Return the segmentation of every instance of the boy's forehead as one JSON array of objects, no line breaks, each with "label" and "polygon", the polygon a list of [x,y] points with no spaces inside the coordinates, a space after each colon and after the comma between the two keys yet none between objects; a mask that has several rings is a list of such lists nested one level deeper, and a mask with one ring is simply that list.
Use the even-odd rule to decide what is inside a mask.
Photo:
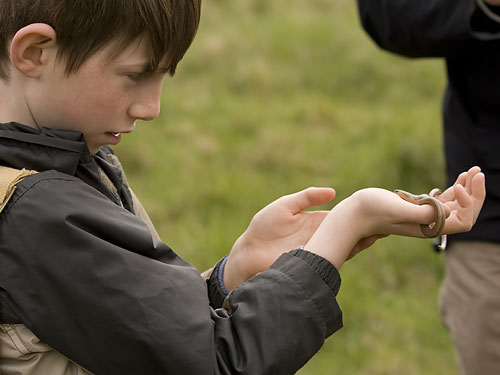
[{"label": "boy's forehead", "polygon": [[149,61],[152,51],[150,45],[144,37],[140,37],[128,43],[120,41],[116,41],[107,46],[108,51],[109,55],[113,60],[120,61],[132,61],[136,62],[139,60],[145,61]]},{"label": "boy's forehead", "polygon": [[[140,37],[127,44],[120,42],[115,42],[108,46],[108,58],[113,61],[121,65],[134,66],[145,68],[150,68],[153,54],[153,51],[149,42],[146,37]],[[160,71],[167,71],[168,63],[168,59],[165,55],[158,65],[157,69]]]}]

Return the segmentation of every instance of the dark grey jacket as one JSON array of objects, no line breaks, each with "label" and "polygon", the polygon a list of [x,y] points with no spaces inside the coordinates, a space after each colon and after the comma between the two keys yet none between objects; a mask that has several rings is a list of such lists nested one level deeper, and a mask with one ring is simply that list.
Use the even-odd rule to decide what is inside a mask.
[{"label": "dark grey jacket", "polygon": [[443,105],[444,127],[445,155],[449,186],[454,182],[458,174],[474,165],[480,166],[485,174],[487,193],[485,203],[477,222],[470,232],[450,236],[450,240],[475,240],[500,241],[500,151],[500,25],[487,17],[475,4],[474,0],[358,0],[359,12],[363,27],[378,45],[387,50],[407,57],[441,57],[446,59],[448,82]]},{"label": "dark grey jacket", "polygon": [[[34,169],[40,172],[23,180],[0,216],[0,323],[23,323],[43,341],[78,364],[97,374],[111,375],[116,374],[293,374],[320,348],[324,340],[342,326],[341,312],[335,299],[340,283],[338,272],[325,260],[306,251],[294,251],[283,255],[270,267],[233,291],[226,301],[228,309],[219,308],[222,301],[214,276],[206,284],[196,269],[183,260],[163,242],[153,239],[144,222],[135,216],[129,190],[119,169],[110,162],[110,149],[104,148],[94,156],[90,155],[80,133],[42,129],[42,133],[18,124],[0,124],[0,164],[16,168]],[[118,189],[114,194],[103,182],[100,167]]]}]

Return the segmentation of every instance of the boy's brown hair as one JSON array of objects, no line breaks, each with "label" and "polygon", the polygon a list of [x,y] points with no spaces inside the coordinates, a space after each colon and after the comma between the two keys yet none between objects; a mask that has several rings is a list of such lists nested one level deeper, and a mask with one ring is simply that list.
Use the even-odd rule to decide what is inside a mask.
[{"label": "boy's brown hair", "polygon": [[[201,0],[0,0],[0,78],[8,80],[9,43],[18,30],[31,23],[45,23],[53,27],[56,32],[57,43],[59,50],[59,57],[65,60],[67,74],[76,72],[85,60],[93,54],[112,42],[116,42],[116,53],[142,35],[150,42],[150,72],[161,68],[173,76],[177,65],[184,55],[196,34],[200,16]],[[160,67],[160,63],[166,57],[169,65]]]}]

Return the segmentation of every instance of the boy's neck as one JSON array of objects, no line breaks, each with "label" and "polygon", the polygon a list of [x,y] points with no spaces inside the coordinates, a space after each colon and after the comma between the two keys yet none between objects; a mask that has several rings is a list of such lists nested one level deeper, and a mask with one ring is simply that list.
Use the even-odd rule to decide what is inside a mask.
[{"label": "boy's neck", "polygon": [[11,81],[5,81],[0,79],[0,123],[16,122],[33,128],[39,130],[38,127],[34,121],[28,106],[20,89]]}]

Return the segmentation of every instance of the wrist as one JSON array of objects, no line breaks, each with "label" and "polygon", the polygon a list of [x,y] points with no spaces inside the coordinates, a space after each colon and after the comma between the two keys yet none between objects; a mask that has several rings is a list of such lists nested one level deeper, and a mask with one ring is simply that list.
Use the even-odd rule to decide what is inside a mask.
[{"label": "wrist", "polygon": [[363,238],[363,234],[365,223],[361,223],[359,219],[363,217],[361,201],[356,195],[352,195],[335,206],[321,224],[305,246],[306,249],[326,259],[331,263],[339,270],[358,241]]},{"label": "wrist", "polygon": [[242,259],[243,255],[241,252],[235,252],[234,247],[227,258],[223,272],[221,272],[221,276],[224,283],[225,288],[228,293],[232,291],[233,289],[247,280],[244,276],[245,274],[241,268],[241,265],[245,263]]}]

